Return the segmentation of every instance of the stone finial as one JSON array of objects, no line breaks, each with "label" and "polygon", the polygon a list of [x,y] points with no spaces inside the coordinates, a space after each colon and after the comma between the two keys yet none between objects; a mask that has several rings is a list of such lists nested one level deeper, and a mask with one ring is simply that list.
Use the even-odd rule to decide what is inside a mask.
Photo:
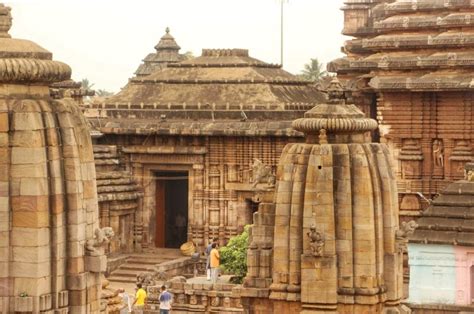
[{"label": "stone finial", "polygon": [[158,51],[157,52],[165,50],[166,51],[172,50],[179,51],[180,47],[176,42],[174,38],[170,33],[170,28],[166,26],[165,33],[164,35],[163,35],[158,43],[154,48]]},{"label": "stone finial", "polygon": [[71,74],[71,68],[63,63],[52,60],[52,54],[32,41],[12,38],[8,33],[12,25],[11,9],[0,2],[0,83],[7,83],[19,84],[30,83],[44,83],[48,85],[51,83],[63,81],[69,79]]},{"label": "stone finial", "polygon": [[342,104],[340,103],[345,104],[344,89],[342,85],[339,80],[335,76],[332,80],[328,86],[327,91],[329,99],[329,103]]},{"label": "stone finial", "polygon": [[[342,85],[337,78],[334,78],[328,86],[328,92],[329,100],[327,104],[321,104],[316,106],[305,114],[303,118],[293,121],[293,128],[306,134],[307,136],[307,141],[312,142],[317,138],[322,139],[324,143],[330,142],[353,141],[346,137],[336,138],[336,135],[351,135],[362,134],[368,131],[374,130],[379,126],[375,120],[365,117],[364,113],[354,105],[350,105],[346,104]],[[319,131],[325,130],[322,135]]]},{"label": "stone finial", "polygon": [[474,162],[470,162],[472,163],[467,163],[465,166],[465,180],[472,182],[474,182]]},{"label": "stone finial", "polygon": [[11,8],[1,3],[0,4],[0,38],[9,38],[11,37],[8,33],[12,25],[12,23]]}]

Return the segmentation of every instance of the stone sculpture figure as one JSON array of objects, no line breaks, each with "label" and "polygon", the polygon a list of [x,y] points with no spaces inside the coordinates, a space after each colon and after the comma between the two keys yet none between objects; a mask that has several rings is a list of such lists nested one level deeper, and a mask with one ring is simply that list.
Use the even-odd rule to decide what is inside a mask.
[{"label": "stone sculpture figure", "polygon": [[154,279],[153,278],[153,274],[151,273],[145,273],[145,272],[137,275],[136,279],[136,283],[142,284],[143,287],[153,286],[155,283]]},{"label": "stone sculpture figure", "polygon": [[467,163],[465,166],[465,171],[464,169],[465,175],[465,180],[473,182],[474,180],[474,163]]},{"label": "stone sculpture figure", "polygon": [[307,235],[310,240],[310,244],[311,254],[316,257],[320,257],[323,255],[323,251],[325,242],[323,235],[320,232],[316,230],[316,226],[314,225],[315,224],[311,225],[310,230],[307,234]]},{"label": "stone sculpture figure", "polygon": [[402,253],[407,251],[408,236],[412,235],[417,227],[418,227],[418,224],[413,220],[412,220],[408,222],[402,222],[401,226],[400,227],[396,232],[396,242],[398,249],[398,251]]},{"label": "stone sculpture figure", "polygon": [[87,241],[86,244],[86,250],[89,256],[99,256],[104,254],[104,246],[109,243],[111,239],[114,235],[114,230],[110,227],[105,227],[103,228],[98,228],[95,230],[95,234],[94,238]]},{"label": "stone sculpture figure", "polygon": [[396,232],[396,238],[399,239],[407,239],[408,236],[414,233],[415,229],[419,226],[418,225],[413,219],[412,221],[406,222],[402,222],[401,226]]},{"label": "stone sculpture figure", "polygon": [[272,169],[270,166],[266,165],[260,160],[254,157],[254,161],[252,165],[253,180],[252,185],[252,189],[256,189],[257,185],[260,183],[266,182],[270,187],[275,185],[275,177],[272,173]]},{"label": "stone sculpture figure", "polygon": [[432,152],[434,165],[437,167],[443,168],[444,166],[444,157],[443,144],[441,140],[436,139],[433,142]]}]

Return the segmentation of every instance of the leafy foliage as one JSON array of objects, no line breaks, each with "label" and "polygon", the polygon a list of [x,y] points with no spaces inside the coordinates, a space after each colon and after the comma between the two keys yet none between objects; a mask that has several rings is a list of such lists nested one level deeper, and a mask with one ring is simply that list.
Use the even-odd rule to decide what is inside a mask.
[{"label": "leafy foliage", "polygon": [[91,83],[87,78],[85,78],[81,80],[81,84],[83,89],[88,90],[92,90],[95,84]]},{"label": "leafy foliage", "polygon": [[250,225],[246,225],[244,230],[241,234],[234,237],[229,240],[228,244],[220,249],[220,253],[221,265],[225,272],[235,275],[234,283],[242,283],[243,279],[247,272],[247,253],[249,234],[249,229]]},{"label": "leafy foliage", "polygon": [[113,93],[103,89],[100,89],[96,91],[96,95],[100,97],[105,97],[113,95]]},{"label": "leafy foliage", "polygon": [[318,82],[323,76],[327,75],[327,71],[323,70],[324,64],[319,62],[320,61],[316,58],[311,58],[310,62],[304,65],[304,69],[301,73],[301,77],[307,80],[314,82]]}]

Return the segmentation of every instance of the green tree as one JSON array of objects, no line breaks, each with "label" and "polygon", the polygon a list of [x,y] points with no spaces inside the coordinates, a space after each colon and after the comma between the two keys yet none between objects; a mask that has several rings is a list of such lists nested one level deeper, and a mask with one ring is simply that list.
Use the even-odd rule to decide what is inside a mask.
[{"label": "green tree", "polygon": [[100,97],[105,97],[113,95],[113,93],[103,89],[100,89],[96,91],[96,95]]},{"label": "green tree", "polygon": [[193,59],[195,57],[192,51],[186,51],[183,55],[185,59],[186,60]]},{"label": "green tree", "polygon": [[242,283],[243,279],[247,272],[247,253],[249,234],[249,229],[250,225],[246,225],[244,230],[241,234],[231,238],[226,246],[225,246],[220,249],[220,253],[221,265],[224,271],[231,274],[235,276],[233,279],[233,283]]},{"label": "green tree", "polygon": [[92,90],[95,84],[91,83],[87,78],[85,78],[81,80],[81,84],[83,89],[90,90]]},{"label": "green tree", "polygon": [[314,82],[318,82],[322,77],[327,75],[327,71],[324,70],[324,64],[319,62],[320,61],[316,58],[311,58],[310,62],[304,65],[304,69],[301,72],[301,77],[306,80]]}]

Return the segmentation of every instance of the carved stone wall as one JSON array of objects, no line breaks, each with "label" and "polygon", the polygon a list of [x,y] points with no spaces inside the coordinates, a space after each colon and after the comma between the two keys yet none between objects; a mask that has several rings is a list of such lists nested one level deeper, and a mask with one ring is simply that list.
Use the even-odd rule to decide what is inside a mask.
[{"label": "carved stone wall", "polygon": [[347,57],[330,62],[329,69],[337,73],[351,91],[356,104],[379,122],[380,141],[388,144],[396,160],[395,169],[398,178],[401,220],[406,220],[419,215],[419,210],[428,207],[427,199],[432,198],[451,182],[462,177],[463,165],[474,157],[473,88],[471,70],[474,58],[470,42],[474,25],[472,17],[474,7],[470,1],[458,0],[435,1],[429,0],[407,1],[398,0],[362,1],[346,1],[343,9],[345,14],[344,33],[354,37],[346,42],[344,47]]},{"label": "carved stone wall", "polygon": [[289,138],[285,137],[240,137],[164,136],[105,136],[100,139],[101,144],[115,144],[123,151],[125,167],[131,171],[135,180],[141,187],[144,193],[142,213],[145,246],[150,244],[155,231],[154,226],[156,203],[155,172],[160,171],[187,171],[189,180],[188,207],[188,239],[194,240],[198,245],[205,246],[212,237],[218,237],[222,245],[231,237],[241,232],[246,224],[252,223],[252,215],[258,205],[253,198],[258,190],[272,188],[264,179],[254,187],[253,180],[254,176],[252,167],[254,159],[258,159],[275,173],[279,155]]}]

